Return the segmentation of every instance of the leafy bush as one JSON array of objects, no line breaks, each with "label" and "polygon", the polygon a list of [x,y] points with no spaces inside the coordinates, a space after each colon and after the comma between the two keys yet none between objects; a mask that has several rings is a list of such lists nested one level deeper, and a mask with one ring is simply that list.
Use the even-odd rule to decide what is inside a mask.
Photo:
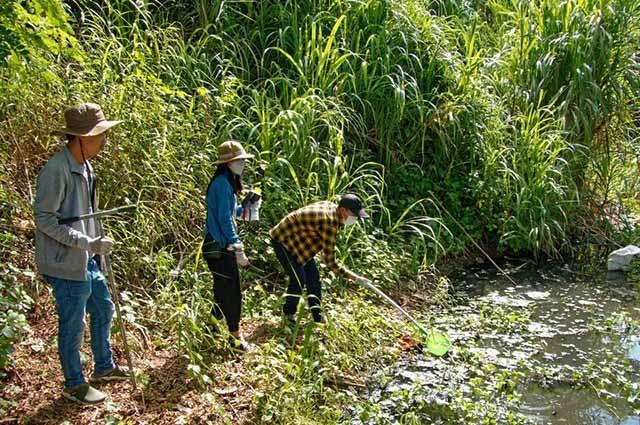
[{"label": "leafy bush", "polygon": [[27,320],[25,315],[31,307],[33,301],[19,283],[16,275],[18,270],[10,266],[0,272],[0,325],[0,367],[0,378],[4,376],[7,369],[11,362],[10,356],[15,350],[14,345],[28,330]]}]

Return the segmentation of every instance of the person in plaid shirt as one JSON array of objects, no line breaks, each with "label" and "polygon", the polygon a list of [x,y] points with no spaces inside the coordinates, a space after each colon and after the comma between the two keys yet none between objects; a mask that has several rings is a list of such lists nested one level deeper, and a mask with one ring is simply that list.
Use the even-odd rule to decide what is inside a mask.
[{"label": "person in plaid shirt", "polygon": [[363,207],[361,201],[356,195],[349,194],[341,197],[338,205],[328,201],[320,201],[297,210],[284,217],[270,232],[272,242],[277,258],[289,277],[289,284],[285,297],[283,312],[287,320],[294,323],[298,302],[302,293],[303,282],[308,294],[308,302],[315,322],[324,322],[321,307],[321,286],[318,269],[314,259],[315,255],[322,250],[324,261],[330,269],[342,277],[358,282],[369,280],[354,273],[336,261],[335,248],[338,231],[344,226],[352,225],[368,216]]}]

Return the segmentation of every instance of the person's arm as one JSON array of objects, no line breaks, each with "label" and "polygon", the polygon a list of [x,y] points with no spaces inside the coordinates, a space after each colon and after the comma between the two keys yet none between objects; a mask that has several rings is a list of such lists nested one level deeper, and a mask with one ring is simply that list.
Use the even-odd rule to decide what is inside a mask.
[{"label": "person's arm", "polygon": [[330,224],[326,224],[321,227],[321,235],[323,247],[323,258],[326,265],[337,274],[347,279],[356,281],[357,275],[341,264],[336,261],[335,253],[335,249],[337,238],[337,229],[333,228]]},{"label": "person's arm", "polygon": [[224,179],[218,179],[212,186],[215,208],[214,212],[221,231],[230,244],[235,244],[240,242],[233,220],[233,216],[236,211],[236,206],[233,201],[233,193],[230,185]]},{"label": "person's arm", "polygon": [[49,167],[45,166],[38,175],[36,186],[36,194],[33,208],[36,227],[45,234],[60,243],[67,246],[84,250],[88,250],[92,238],[84,234],[68,225],[63,225],[59,224],[59,219],[64,218],[59,215],[58,211],[64,199],[66,188],[65,178],[61,170],[53,167]]}]

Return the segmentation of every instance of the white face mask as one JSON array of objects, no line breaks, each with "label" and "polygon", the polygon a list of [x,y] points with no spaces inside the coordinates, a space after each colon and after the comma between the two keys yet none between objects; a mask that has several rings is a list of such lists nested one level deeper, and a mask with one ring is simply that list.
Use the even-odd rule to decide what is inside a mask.
[{"label": "white face mask", "polygon": [[242,175],[245,165],[245,160],[243,159],[239,159],[241,160],[236,160],[229,163],[228,166],[232,173],[236,175]]},{"label": "white face mask", "polygon": [[347,216],[346,219],[345,224],[346,226],[350,226],[356,224],[358,221],[358,217],[354,216]]}]

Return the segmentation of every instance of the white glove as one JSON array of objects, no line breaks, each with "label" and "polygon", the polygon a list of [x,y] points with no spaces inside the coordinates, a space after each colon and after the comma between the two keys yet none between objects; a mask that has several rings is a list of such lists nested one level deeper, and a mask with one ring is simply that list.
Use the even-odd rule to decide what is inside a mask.
[{"label": "white glove", "polygon": [[112,249],[114,242],[113,240],[107,237],[97,237],[95,238],[88,238],[88,245],[85,249],[92,253],[100,255],[107,255]]},{"label": "white glove", "polygon": [[227,250],[230,251],[240,251],[244,250],[244,246],[242,242],[237,242],[239,243],[230,244],[227,246]]},{"label": "white glove", "polygon": [[362,276],[357,276],[355,280],[356,283],[361,285],[365,286],[368,284],[370,285],[372,282],[368,279]]},{"label": "white glove", "polygon": [[249,266],[249,261],[244,251],[245,250],[236,250],[235,253],[237,263],[242,267],[246,267]]},{"label": "white glove", "polygon": [[243,267],[247,267],[249,265],[249,261],[244,251],[244,245],[241,242],[237,243],[228,245],[227,250],[235,253],[236,260],[238,264]]}]

